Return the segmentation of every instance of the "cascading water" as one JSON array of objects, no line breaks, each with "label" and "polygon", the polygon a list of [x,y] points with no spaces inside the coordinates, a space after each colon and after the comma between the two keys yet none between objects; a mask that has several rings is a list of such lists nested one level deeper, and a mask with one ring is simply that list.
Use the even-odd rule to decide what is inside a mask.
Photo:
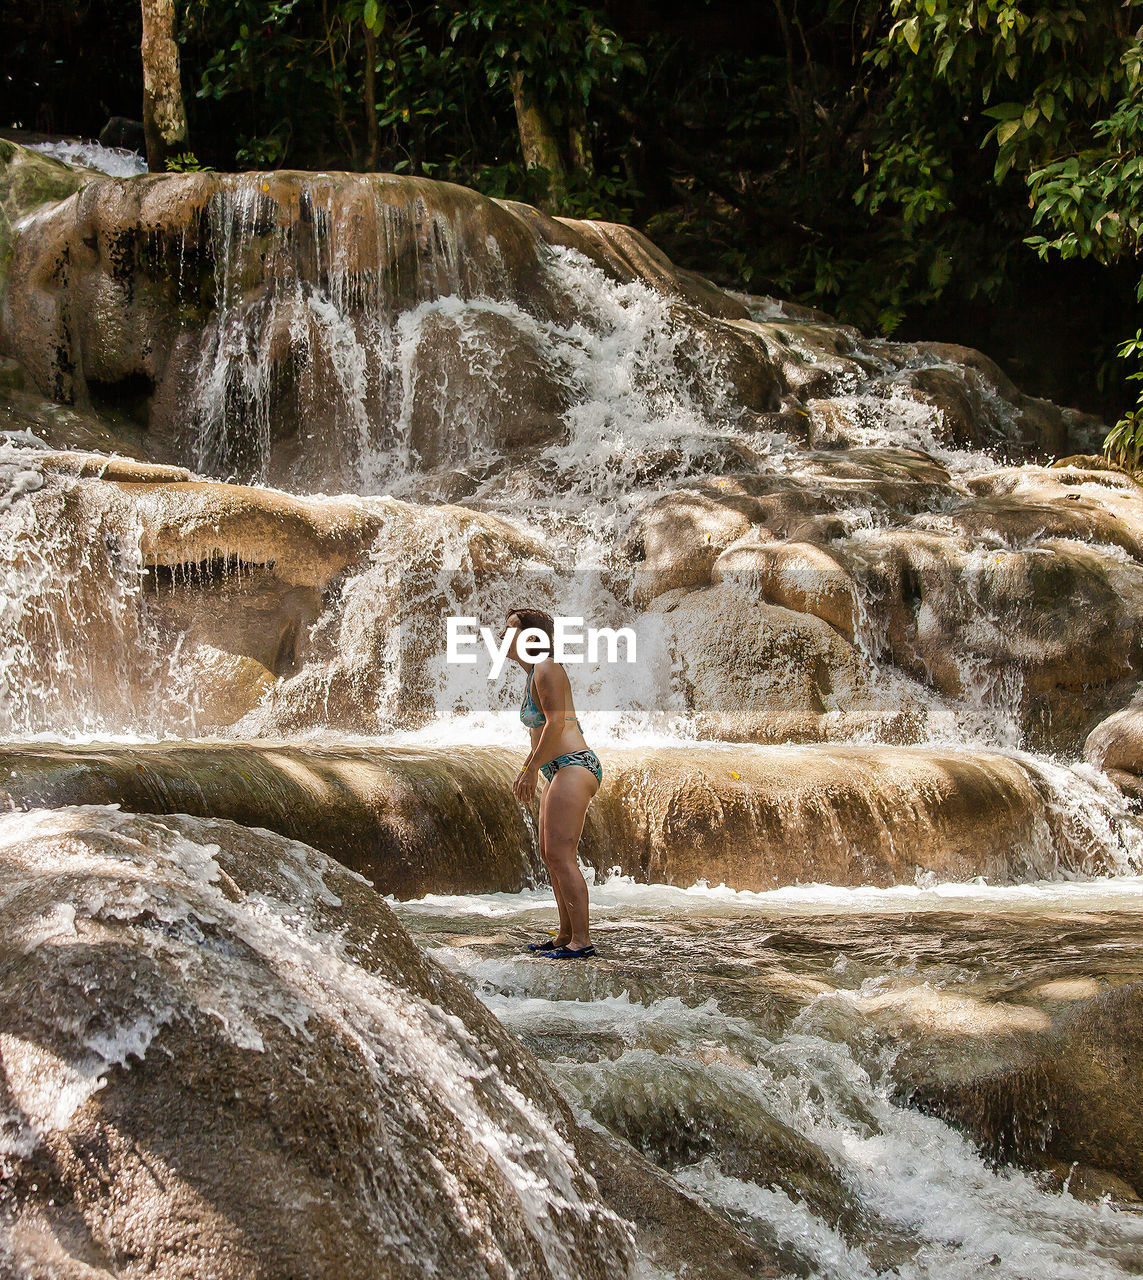
[{"label": "cascading water", "polygon": [[911,1280],[981,1276],[1119,1280],[1143,1268],[1143,1222],[1138,1215],[1048,1192],[1049,1178],[985,1164],[967,1139],[940,1121],[902,1106],[897,1080],[907,1056],[923,1052],[909,1035],[909,1010],[962,1000],[961,1027],[975,1013],[981,1031],[998,992],[1008,992],[1007,1013],[1034,1016],[1025,994],[1077,973],[1067,930],[1081,931],[1091,912],[1113,911],[1114,924],[1101,933],[1099,970],[1118,981],[1139,980],[1139,878],[1096,884],[1037,884],[1000,890],[974,886],[879,890],[792,889],[756,894],[699,887],[683,890],[613,879],[592,889],[593,935],[612,960],[606,971],[522,961],[516,949],[550,920],[546,894],[439,896],[393,906],[432,956],[467,978],[490,1009],[537,1053],[582,1112],[671,1168],[681,1183],[781,1254],[793,1274],[860,1280],[887,1273]]},{"label": "cascading water", "polygon": [[[996,1001],[1012,963],[1041,982],[1134,980],[1143,838],[1127,801],[1062,738],[1080,718],[1040,617],[1052,592],[1039,575],[1067,555],[1088,565],[1093,630],[1118,583],[1143,584],[1143,570],[1113,523],[1051,527],[1004,503],[1003,459],[1021,457],[1017,410],[993,384],[937,351],[862,338],[768,300],[749,299],[751,320],[703,315],[639,277],[623,280],[571,244],[529,239],[527,254],[503,248],[522,215],[498,206],[506,231],[476,237],[442,195],[436,205],[396,179],[298,176],[286,202],[268,174],[219,177],[203,208],[153,251],[175,263],[170,290],[186,320],[154,398],[166,411],[163,458],[198,477],[168,511],[160,486],[192,479],[71,466],[13,436],[3,455],[0,727],[10,740],[253,738],[455,749],[458,743],[521,745],[516,688],[443,658],[443,617],[453,613],[498,626],[506,606],[533,602],[598,626],[634,626],[640,659],[628,669],[588,663],[571,671],[578,710],[592,746],[777,754],[784,739],[856,744],[890,753],[899,743],[1010,758],[1043,802],[1043,820],[1008,865],[1008,888],[930,884],[886,890],[788,889],[767,895],[601,881],[592,892],[599,940],[610,962],[570,973],[510,954],[548,915],[546,892],[395,903],[407,927],[537,1053],[586,1120],[621,1134],[800,1274],[836,1277],[1123,1277],[1143,1270],[1143,1233],[1132,1210],[1082,1203],[1041,1176],[994,1168],[954,1128],[904,1105],[897,1068],[908,1047],[873,1016],[888,1000]],[[741,732],[709,714],[711,671],[757,655],[715,643],[721,610],[734,606],[740,626],[790,655],[761,714]],[[1058,960],[1036,934],[1103,918],[1113,959]],[[978,431],[963,439],[909,378],[962,378]],[[207,478],[244,484],[267,505],[231,526]],[[203,671],[257,690],[244,704],[207,710]],[[768,740],[763,724],[806,670],[806,703]],[[1126,482],[1110,475],[1074,481],[1075,512],[1090,514],[1092,485],[1117,502]],[[771,379],[742,373],[745,349],[787,371]],[[971,524],[988,502],[997,527]],[[953,618],[959,648],[940,641]]]}]

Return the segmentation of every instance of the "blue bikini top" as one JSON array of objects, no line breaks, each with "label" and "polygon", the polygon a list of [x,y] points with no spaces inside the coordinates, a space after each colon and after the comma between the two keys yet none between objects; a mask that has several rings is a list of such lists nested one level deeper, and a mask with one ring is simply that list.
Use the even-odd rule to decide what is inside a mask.
[{"label": "blue bikini top", "polygon": [[538,728],[546,724],[546,715],[533,699],[530,690],[533,668],[529,672],[525,690],[525,695],[521,705],[520,718],[524,725],[529,728]]},{"label": "blue bikini top", "polygon": [[[546,724],[546,715],[533,699],[530,691],[534,666],[530,669],[526,684],[525,695],[520,707],[520,718],[524,725],[530,729],[539,728]],[[574,720],[579,728],[578,717],[566,717]]]}]

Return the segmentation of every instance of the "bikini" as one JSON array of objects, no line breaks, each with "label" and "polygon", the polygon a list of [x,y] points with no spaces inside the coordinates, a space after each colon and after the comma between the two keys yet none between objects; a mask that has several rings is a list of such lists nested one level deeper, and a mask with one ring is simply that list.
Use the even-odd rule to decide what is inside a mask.
[{"label": "bikini", "polygon": [[[569,765],[579,765],[588,769],[594,773],[598,783],[602,784],[602,766],[596,754],[591,749],[582,749],[572,752],[562,754],[541,766],[539,770],[550,783],[555,772]],[[529,672],[524,698],[521,705],[520,718],[524,725],[530,729],[542,727],[546,722],[546,715],[533,699],[531,693],[531,686],[533,667]],[[577,717],[573,717],[578,727],[582,734],[582,728]]]}]

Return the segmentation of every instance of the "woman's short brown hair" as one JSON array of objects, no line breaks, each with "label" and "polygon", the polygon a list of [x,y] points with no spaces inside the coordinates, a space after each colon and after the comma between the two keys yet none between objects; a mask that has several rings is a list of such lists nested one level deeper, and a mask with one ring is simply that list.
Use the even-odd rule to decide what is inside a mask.
[{"label": "woman's short brown hair", "polygon": [[519,618],[521,630],[535,627],[547,635],[550,647],[554,646],[555,640],[555,620],[550,614],[542,610],[529,608],[512,608],[506,611],[505,620],[514,615]]}]

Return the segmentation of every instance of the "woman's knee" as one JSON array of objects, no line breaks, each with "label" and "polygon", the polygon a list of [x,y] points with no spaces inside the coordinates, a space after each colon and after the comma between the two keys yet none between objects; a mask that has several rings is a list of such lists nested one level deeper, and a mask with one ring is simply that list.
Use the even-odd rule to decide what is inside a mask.
[{"label": "woman's knee", "polygon": [[562,882],[582,875],[576,854],[577,848],[575,843],[567,843],[562,847],[548,850],[548,860],[546,864],[552,876],[558,879]]}]

